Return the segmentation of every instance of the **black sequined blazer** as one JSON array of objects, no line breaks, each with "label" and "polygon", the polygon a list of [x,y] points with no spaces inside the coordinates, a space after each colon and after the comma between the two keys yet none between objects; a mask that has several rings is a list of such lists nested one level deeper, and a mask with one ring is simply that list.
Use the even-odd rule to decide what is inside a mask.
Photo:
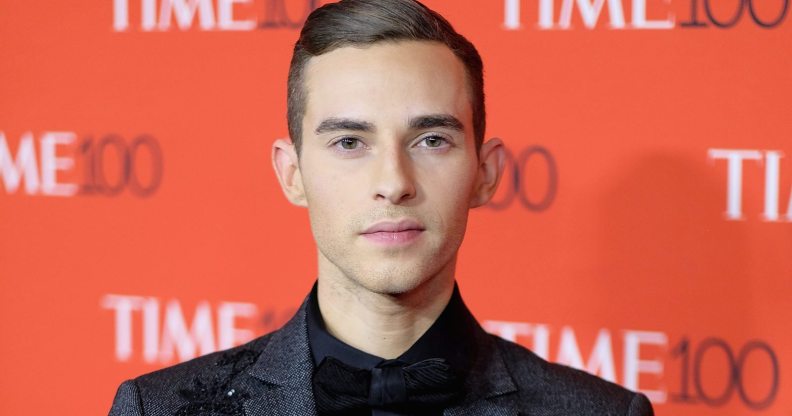
[{"label": "black sequined blazer", "polygon": [[[307,298],[294,317],[280,329],[236,348],[211,354],[124,382],[119,388],[109,414],[113,416],[243,416],[285,415],[294,416],[316,416],[311,379],[314,366],[309,347],[306,319]],[[581,371],[545,361],[524,347],[487,333],[478,325],[474,339],[480,351],[466,378],[464,399],[457,405],[444,411],[444,416],[504,416],[509,415],[558,416],[564,415],[585,416],[603,415],[634,416],[654,415],[646,397]]]}]

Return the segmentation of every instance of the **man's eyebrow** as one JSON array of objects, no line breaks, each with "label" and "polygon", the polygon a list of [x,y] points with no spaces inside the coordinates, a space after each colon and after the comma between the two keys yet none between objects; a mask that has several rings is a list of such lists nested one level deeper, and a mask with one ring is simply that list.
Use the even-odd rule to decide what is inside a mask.
[{"label": "man's eyebrow", "polygon": [[373,132],[375,129],[373,124],[366,121],[344,118],[329,118],[322,121],[315,130],[315,134],[320,134],[333,131],[346,130],[366,132]]},{"label": "man's eyebrow", "polygon": [[444,128],[460,131],[464,131],[464,126],[461,121],[452,115],[446,114],[433,114],[431,115],[427,115],[411,118],[409,121],[410,128],[415,129]]}]

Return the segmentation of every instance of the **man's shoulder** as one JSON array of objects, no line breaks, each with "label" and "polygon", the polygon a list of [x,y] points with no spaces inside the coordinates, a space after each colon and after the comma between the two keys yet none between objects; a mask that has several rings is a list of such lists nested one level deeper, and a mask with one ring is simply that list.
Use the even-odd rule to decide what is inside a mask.
[{"label": "man's shoulder", "polygon": [[547,361],[525,347],[494,335],[490,335],[502,353],[507,368],[517,388],[520,401],[548,409],[557,409],[559,414],[574,411],[581,415],[652,415],[651,405],[645,396],[588,373],[568,366]]},{"label": "man's shoulder", "polygon": [[122,383],[117,392],[110,415],[157,415],[174,414],[179,411],[189,411],[192,407],[209,409],[218,406],[225,408],[239,407],[258,383],[251,380],[246,370],[254,364],[275,332],[254,339],[243,345],[197,357],[188,361],[145,374]]},{"label": "man's shoulder", "polygon": [[232,348],[211,353],[174,365],[139,376],[134,379],[138,387],[161,386],[174,386],[190,382],[197,377],[201,378],[212,377],[216,375],[231,375],[244,369],[253,364],[274,333],[267,334],[241,345]]},{"label": "man's shoulder", "polygon": [[540,386],[544,392],[551,392],[556,391],[560,393],[569,392],[578,394],[597,393],[601,392],[619,395],[627,394],[631,392],[616,384],[612,383],[583,371],[564,365],[550,362],[540,357],[530,350],[518,344],[493,335],[490,335],[495,338],[500,351],[503,352],[506,364],[515,382],[521,387],[526,385],[535,386]]}]

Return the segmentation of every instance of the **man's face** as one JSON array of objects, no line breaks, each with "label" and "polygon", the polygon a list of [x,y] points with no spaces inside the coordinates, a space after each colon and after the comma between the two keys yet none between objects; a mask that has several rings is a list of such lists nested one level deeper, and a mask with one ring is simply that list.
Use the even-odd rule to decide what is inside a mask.
[{"label": "man's face", "polygon": [[474,142],[470,98],[464,65],[445,45],[431,42],[404,41],[378,43],[364,48],[344,47],[311,59],[305,69],[305,86],[307,95],[299,170],[312,228],[319,252],[320,273],[338,275],[373,292],[395,294],[411,291],[450,265],[452,273],[456,253],[463,239],[469,209],[473,204],[479,164]]}]

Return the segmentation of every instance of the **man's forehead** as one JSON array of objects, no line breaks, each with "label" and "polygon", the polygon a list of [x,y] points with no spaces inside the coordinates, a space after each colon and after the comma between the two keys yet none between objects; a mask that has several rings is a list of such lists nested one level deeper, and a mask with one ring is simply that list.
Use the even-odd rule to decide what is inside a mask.
[{"label": "man's forehead", "polygon": [[[316,88],[320,87],[331,88],[340,83],[346,82],[352,85],[363,80],[359,77],[369,75],[377,75],[392,79],[416,76],[442,78],[447,81],[452,80],[462,85],[466,84],[466,72],[463,64],[446,45],[438,42],[424,41],[383,41],[361,47],[357,45],[340,47],[324,54],[310,58],[307,62],[304,71],[304,79],[308,88]],[[452,88],[456,86],[447,84],[437,87]]]},{"label": "man's forehead", "polygon": [[[400,42],[379,42],[364,48],[353,46],[343,47],[310,59],[305,71],[306,115],[318,123],[326,119],[344,119],[375,123],[375,119],[387,114],[398,118],[403,123],[409,123],[409,119],[433,115],[445,115],[458,120],[468,120],[470,112],[470,95],[464,66],[448,47],[441,43],[421,41],[404,41]],[[316,124],[305,127],[313,130],[320,127]]]}]

